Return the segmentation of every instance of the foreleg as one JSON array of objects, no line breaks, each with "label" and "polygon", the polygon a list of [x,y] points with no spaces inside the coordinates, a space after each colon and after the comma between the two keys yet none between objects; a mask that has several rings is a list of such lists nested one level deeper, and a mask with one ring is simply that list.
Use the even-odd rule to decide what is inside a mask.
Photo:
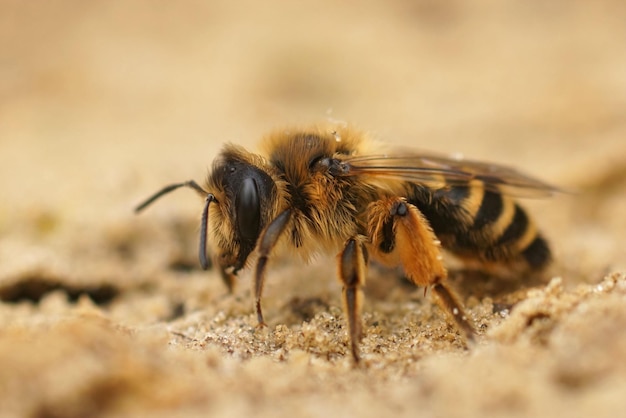
[{"label": "foreleg", "polygon": [[265,325],[261,307],[261,298],[263,289],[266,265],[270,254],[286,227],[291,217],[291,211],[287,209],[277,216],[267,227],[262,233],[258,245],[259,257],[257,263],[254,280],[255,305],[259,327]]}]

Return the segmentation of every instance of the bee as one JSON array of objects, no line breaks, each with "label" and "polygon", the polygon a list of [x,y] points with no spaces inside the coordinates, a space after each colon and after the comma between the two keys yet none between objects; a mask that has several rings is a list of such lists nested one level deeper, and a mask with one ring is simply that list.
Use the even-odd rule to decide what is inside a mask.
[{"label": "bee", "polygon": [[359,345],[362,335],[362,302],[368,264],[372,260],[389,267],[402,269],[408,279],[417,285],[431,288],[444,310],[448,312],[467,341],[475,337],[474,327],[458,298],[445,282],[448,274],[442,255],[443,248],[469,263],[475,263],[487,270],[500,269],[520,274],[540,271],[549,264],[551,257],[549,246],[524,209],[514,200],[512,196],[546,196],[557,190],[553,186],[504,166],[406,150],[387,152],[366,134],[352,127],[319,125],[310,128],[278,130],[264,138],[262,153],[252,153],[237,145],[227,144],[215,160],[203,187],[192,180],[167,186],[136,207],[140,211],[165,194],[182,187],[192,188],[205,199],[201,217],[199,253],[200,265],[206,269],[211,264],[207,251],[207,236],[211,236],[212,253],[226,283],[231,290],[237,272],[251,264],[255,265],[253,288],[258,325],[265,325],[261,303],[268,261],[276,251],[289,249],[306,259],[317,253],[336,254],[352,357],[357,364],[360,358]]}]

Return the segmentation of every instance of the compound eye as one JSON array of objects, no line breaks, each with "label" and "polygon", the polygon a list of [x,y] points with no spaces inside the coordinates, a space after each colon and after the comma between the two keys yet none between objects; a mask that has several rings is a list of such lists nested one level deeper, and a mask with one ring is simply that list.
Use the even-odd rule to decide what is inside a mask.
[{"label": "compound eye", "polygon": [[260,203],[256,181],[251,178],[245,178],[237,194],[236,207],[237,221],[241,238],[254,241],[258,238],[260,221]]}]

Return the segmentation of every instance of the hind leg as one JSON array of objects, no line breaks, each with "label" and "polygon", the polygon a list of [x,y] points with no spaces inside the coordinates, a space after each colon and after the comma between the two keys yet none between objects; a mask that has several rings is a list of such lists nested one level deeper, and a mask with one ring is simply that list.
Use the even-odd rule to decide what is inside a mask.
[{"label": "hind leg", "polygon": [[442,308],[451,315],[459,329],[469,341],[474,338],[475,333],[474,328],[467,317],[461,303],[445,283],[447,272],[443,263],[440,244],[428,222],[419,210],[402,198],[393,197],[373,202],[368,208],[368,233],[371,243],[369,247],[373,258],[388,266],[393,267],[401,266],[409,279],[417,285],[426,286],[431,286]]}]

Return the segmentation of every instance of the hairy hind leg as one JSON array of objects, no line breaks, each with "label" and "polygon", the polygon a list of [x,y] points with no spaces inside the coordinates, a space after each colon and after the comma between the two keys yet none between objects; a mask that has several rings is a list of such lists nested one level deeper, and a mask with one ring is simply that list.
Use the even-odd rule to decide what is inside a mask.
[{"label": "hairy hind leg", "polygon": [[370,238],[372,256],[384,264],[392,267],[401,266],[410,280],[417,285],[428,286],[433,286],[433,291],[443,309],[450,314],[459,329],[464,335],[467,340],[473,340],[475,333],[474,328],[467,317],[459,300],[445,283],[447,272],[443,263],[440,244],[428,222],[419,210],[402,198],[394,197],[373,202],[368,208],[368,234]]}]

